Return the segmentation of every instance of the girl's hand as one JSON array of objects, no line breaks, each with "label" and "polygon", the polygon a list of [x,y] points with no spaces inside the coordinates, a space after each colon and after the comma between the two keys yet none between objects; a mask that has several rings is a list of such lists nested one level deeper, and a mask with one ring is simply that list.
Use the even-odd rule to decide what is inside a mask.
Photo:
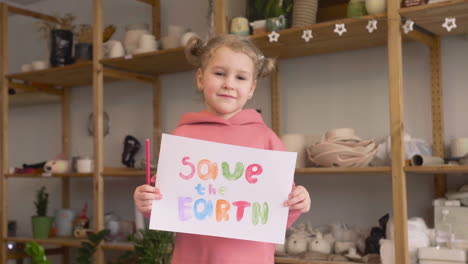
[{"label": "girl's hand", "polygon": [[162,199],[162,196],[159,189],[155,187],[148,185],[144,184],[146,185],[141,185],[136,188],[134,194],[134,201],[137,208],[142,214],[147,215],[151,212],[152,206],[152,201],[154,200],[158,200]]},{"label": "girl's hand", "polygon": [[290,208],[290,209],[299,210],[303,213],[305,213],[309,211],[311,202],[309,194],[305,187],[301,186],[294,186],[289,196],[289,200],[285,201],[284,205]]}]

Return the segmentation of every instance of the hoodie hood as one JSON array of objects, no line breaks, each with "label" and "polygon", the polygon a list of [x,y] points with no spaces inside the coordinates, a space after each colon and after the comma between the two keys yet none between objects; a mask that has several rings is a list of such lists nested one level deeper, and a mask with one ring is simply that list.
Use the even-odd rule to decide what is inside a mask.
[{"label": "hoodie hood", "polygon": [[264,124],[262,117],[256,110],[252,109],[246,109],[241,111],[229,119],[225,119],[217,115],[204,110],[200,112],[193,112],[184,114],[181,118],[178,126],[198,124],[210,124],[231,125],[235,125],[260,124]]}]

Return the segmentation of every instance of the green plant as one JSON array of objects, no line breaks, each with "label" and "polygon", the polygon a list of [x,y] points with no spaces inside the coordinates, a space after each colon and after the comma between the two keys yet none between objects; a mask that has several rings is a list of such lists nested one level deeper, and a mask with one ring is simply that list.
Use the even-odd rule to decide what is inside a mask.
[{"label": "green plant", "polygon": [[133,240],[135,247],[135,253],[137,257],[137,263],[142,264],[169,264],[171,259],[174,246],[174,234],[171,232],[152,230],[141,230],[142,238]]},{"label": "green plant", "polygon": [[93,257],[94,253],[96,250],[96,248],[99,244],[110,232],[109,230],[105,229],[96,233],[90,232],[92,233],[88,233],[88,238],[89,242],[82,242],[80,247],[78,250],[78,255],[76,259],[76,263],[79,264],[89,264],[93,263]]},{"label": "green plant", "polygon": [[39,216],[46,216],[47,214],[48,205],[49,199],[49,193],[47,193],[46,188],[47,187],[43,186],[37,191],[36,200],[34,203],[36,207],[36,215]]},{"label": "green plant", "polygon": [[283,15],[289,20],[291,19],[292,15],[293,0],[248,0],[247,9],[247,16],[250,21],[260,20],[278,16]]},{"label": "green plant", "polygon": [[33,241],[30,241],[26,243],[26,254],[27,254],[32,257],[32,260],[33,264],[50,264],[50,262],[46,257],[44,248]]}]

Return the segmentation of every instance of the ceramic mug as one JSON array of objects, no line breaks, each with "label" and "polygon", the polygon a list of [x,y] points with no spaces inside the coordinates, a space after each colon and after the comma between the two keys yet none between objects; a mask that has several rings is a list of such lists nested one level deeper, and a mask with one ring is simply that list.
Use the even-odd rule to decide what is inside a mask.
[{"label": "ceramic mug", "polygon": [[110,42],[109,40],[108,49],[109,53],[108,54],[109,58],[113,58],[120,57],[125,55],[125,50],[122,43],[123,42],[117,41]]},{"label": "ceramic mug", "polygon": [[247,18],[243,17],[234,17],[231,22],[230,33],[232,34],[244,36],[248,36],[249,34],[249,23]]},{"label": "ceramic mug", "polygon": [[85,159],[79,159],[77,162],[77,172],[80,173],[91,173],[93,170],[93,160],[88,158],[83,158]]},{"label": "ceramic mug", "polygon": [[33,66],[30,64],[24,64],[22,65],[21,66],[21,72],[28,72],[33,70]]},{"label": "ceramic mug", "polygon": [[36,60],[38,61],[33,61],[32,64],[32,69],[35,70],[41,70],[45,69],[49,67],[49,63],[47,61],[41,60]]},{"label": "ceramic mug", "polygon": [[452,140],[450,146],[451,152],[451,156],[455,158],[457,158],[465,156],[467,153],[468,155],[468,137],[459,137],[461,138],[456,138]]},{"label": "ceramic mug", "polygon": [[57,230],[57,236],[72,236],[73,232],[73,220],[75,216],[75,214],[73,210],[69,209],[60,209],[55,211],[55,222]]}]

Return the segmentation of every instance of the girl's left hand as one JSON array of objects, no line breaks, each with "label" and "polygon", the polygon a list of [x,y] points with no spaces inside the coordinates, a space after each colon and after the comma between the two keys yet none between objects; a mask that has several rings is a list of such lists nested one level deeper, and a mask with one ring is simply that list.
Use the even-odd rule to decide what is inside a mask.
[{"label": "girl's left hand", "polygon": [[290,194],[289,195],[289,200],[285,201],[284,205],[294,210],[299,210],[303,213],[305,213],[309,211],[311,202],[309,194],[305,187],[301,186],[294,186]]}]

